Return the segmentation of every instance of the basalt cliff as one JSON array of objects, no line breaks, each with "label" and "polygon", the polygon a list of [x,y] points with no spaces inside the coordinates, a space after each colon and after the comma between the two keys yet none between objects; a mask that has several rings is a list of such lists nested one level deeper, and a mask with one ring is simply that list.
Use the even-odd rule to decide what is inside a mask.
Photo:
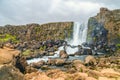
[{"label": "basalt cliff", "polygon": [[[0,27],[0,42],[6,42],[10,40],[13,42],[20,41],[24,41],[22,42],[34,40],[39,41],[43,41],[47,40],[52,39],[52,40],[65,39],[65,38],[70,36],[72,32],[73,22],[57,22],[55,23],[51,23],[39,25],[40,24],[34,24],[20,25],[16,26],[14,25],[6,25],[2,27]],[[68,36],[65,35],[65,32],[67,32]]]},{"label": "basalt cliff", "polygon": [[110,10],[106,8],[100,8],[100,11],[96,16],[89,18],[88,23],[88,36],[87,41],[92,42],[107,41],[109,42],[107,43],[111,43],[114,42],[115,44],[119,44],[120,42],[120,9]]}]

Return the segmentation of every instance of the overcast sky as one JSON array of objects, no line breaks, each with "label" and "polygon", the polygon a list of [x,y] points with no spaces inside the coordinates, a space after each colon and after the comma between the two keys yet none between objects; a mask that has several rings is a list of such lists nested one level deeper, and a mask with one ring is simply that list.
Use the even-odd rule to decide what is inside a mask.
[{"label": "overcast sky", "polygon": [[0,25],[12,24],[13,25],[33,23],[39,23],[39,24],[51,22],[68,21],[75,21],[83,23],[85,21],[91,16],[92,16],[96,15],[99,11],[99,8],[102,7],[106,7],[110,9],[119,9],[120,7],[120,0],[0,0]]}]

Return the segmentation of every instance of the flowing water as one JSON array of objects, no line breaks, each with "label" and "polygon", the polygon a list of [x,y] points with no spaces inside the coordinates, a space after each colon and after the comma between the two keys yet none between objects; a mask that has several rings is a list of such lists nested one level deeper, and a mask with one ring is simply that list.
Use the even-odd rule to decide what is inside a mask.
[{"label": "flowing water", "polygon": [[[73,37],[69,42],[67,39],[67,43],[71,45],[71,46],[75,46],[82,45],[82,43],[86,42],[87,34],[87,26],[85,24],[81,24],[77,22],[74,23],[73,32]],[[67,47],[67,50],[66,50],[68,54],[72,54],[78,51],[78,47],[75,48]]]},{"label": "flowing water", "polygon": [[[73,54],[78,51],[78,46],[77,48],[78,45],[80,45],[85,42],[86,42],[87,34],[87,25],[78,23],[79,22],[74,22],[73,31],[73,35],[71,40],[66,39],[67,43],[71,45],[71,46],[75,46],[77,47],[74,47],[76,48],[67,47],[66,52],[67,50],[67,54]],[[61,47],[60,47],[58,51],[54,52],[57,53],[53,56],[45,56],[42,58],[36,58],[29,60],[27,60],[28,64],[33,62],[37,62],[41,60],[47,61],[48,59],[48,58],[52,57],[50,58],[55,58],[59,57],[59,54],[60,50],[63,50],[63,46]]]}]

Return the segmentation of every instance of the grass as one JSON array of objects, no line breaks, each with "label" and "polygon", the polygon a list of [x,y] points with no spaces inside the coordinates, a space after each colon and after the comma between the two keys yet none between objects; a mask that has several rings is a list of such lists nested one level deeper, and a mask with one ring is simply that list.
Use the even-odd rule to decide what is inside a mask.
[{"label": "grass", "polygon": [[29,49],[27,50],[26,50],[22,53],[24,56],[28,56],[31,52]]},{"label": "grass", "polygon": [[17,41],[16,36],[13,36],[9,34],[0,34],[0,42],[6,42],[11,40],[13,42],[18,42],[18,39]]}]

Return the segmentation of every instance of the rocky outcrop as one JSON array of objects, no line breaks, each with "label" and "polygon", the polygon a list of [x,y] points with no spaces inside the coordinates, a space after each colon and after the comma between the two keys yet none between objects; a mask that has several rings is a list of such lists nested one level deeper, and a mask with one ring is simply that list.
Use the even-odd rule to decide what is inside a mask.
[{"label": "rocky outcrop", "polygon": [[7,46],[4,46],[4,48],[0,48],[0,64],[11,64],[15,65],[16,61],[16,59],[14,59],[20,55],[20,51],[12,49],[13,48],[9,48],[11,46],[12,46],[11,44],[8,48],[8,43],[7,45],[6,43]]},{"label": "rocky outcrop", "polygon": [[23,74],[16,68],[14,66],[10,65],[6,65],[8,64],[4,65],[0,65],[0,80],[25,80],[22,78],[24,78]]},{"label": "rocky outcrop", "polygon": [[103,42],[107,42],[108,39],[108,43],[109,43],[113,42],[117,44],[118,43],[120,43],[120,9],[112,10],[110,10],[106,8],[101,8],[100,11],[96,16],[89,18],[88,25],[88,37],[87,41],[90,42],[97,42],[101,41]]},{"label": "rocky outcrop", "polygon": [[[20,25],[16,26],[12,25],[7,25],[3,27],[0,27],[0,38],[5,38],[2,40],[0,39],[0,42],[13,41],[13,42],[20,41],[24,41],[35,40],[44,41],[50,39],[56,40],[61,39],[65,39],[65,37],[68,37],[70,36],[72,32],[73,22],[58,22],[54,23],[49,23],[40,25],[38,24],[34,24]],[[67,32],[67,36],[66,36],[65,32]]]}]

